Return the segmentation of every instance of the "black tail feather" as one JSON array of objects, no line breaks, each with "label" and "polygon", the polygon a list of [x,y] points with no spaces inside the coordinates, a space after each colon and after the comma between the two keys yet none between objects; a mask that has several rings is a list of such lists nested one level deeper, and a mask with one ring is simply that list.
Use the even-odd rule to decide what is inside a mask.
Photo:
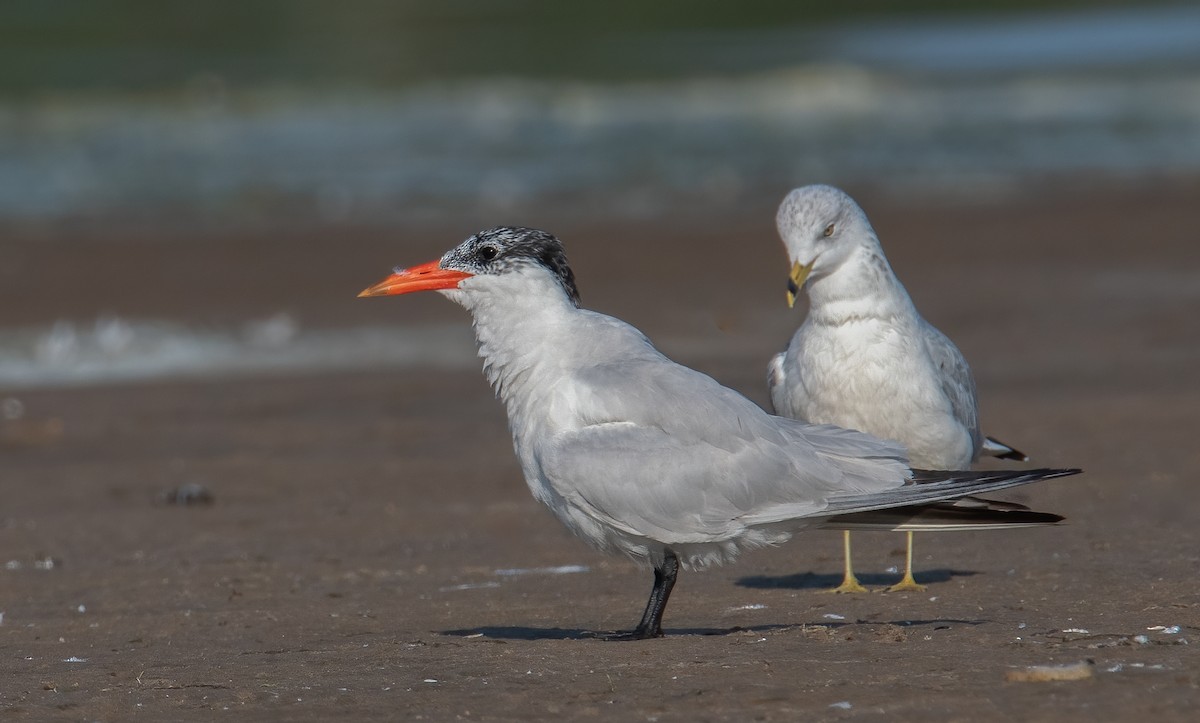
[{"label": "black tail feather", "polygon": [[907,506],[840,515],[831,518],[822,523],[823,528],[851,530],[924,531],[940,531],[994,529],[1051,525],[1062,522],[1064,518],[1059,515],[1034,511],[1012,503],[972,504],[939,503],[934,505]]}]

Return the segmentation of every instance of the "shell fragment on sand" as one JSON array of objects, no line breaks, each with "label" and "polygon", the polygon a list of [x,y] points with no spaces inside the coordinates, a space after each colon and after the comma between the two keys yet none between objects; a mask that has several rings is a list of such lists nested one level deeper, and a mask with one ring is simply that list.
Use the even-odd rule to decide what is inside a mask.
[{"label": "shell fragment on sand", "polygon": [[1093,677],[1093,664],[1089,661],[1081,661],[1076,663],[1056,665],[1045,665],[1029,666],[1022,669],[1008,671],[1005,676],[1005,680],[1011,682],[1042,682],[1073,681],[1087,679]]}]

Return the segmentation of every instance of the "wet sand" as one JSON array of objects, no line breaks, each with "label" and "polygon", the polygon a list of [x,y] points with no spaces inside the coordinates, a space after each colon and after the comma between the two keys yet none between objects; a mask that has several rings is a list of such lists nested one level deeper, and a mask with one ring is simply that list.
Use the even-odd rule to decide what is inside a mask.
[{"label": "wet sand", "polygon": [[[602,556],[568,534],[527,492],[513,456],[502,410],[477,371],[408,369],[21,391],[26,416],[0,425],[4,501],[0,521],[0,707],[10,719],[123,720],[210,719],[225,710],[248,719],[794,720],[799,719],[1190,719],[1200,698],[1200,554],[1197,423],[1200,419],[1200,259],[1196,184],[1149,190],[1105,189],[973,203],[906,202],[862,196],[894,265],[926,316],[955,339],[975,368],[986,431],[1029,452],[1037,466],[1083,466],[1086,475],[1015,491],[1006,497],[1069,517],[1066,526],[1021,531],[917,536],[917,567],[925,593],[828,595],[840,565],[837,533],[805,533],[783,547],[746,554],[737,565],[681,576],[665,618],[666,639],[633,643],[601,642],[593,634],[630,627],[641,613],[651,576],[627,561]],[[468,322],[464,313],[438,297],[356,301],[352,295],[398,263],[424,261],[459,241],[474,225],[470,219],[441,228],[339,228],[188,235],[186,241],[106,228],[10,230],[3,239],[4,327],[93,318],[98,311],[219,325],[288,310],[306,326]],[[764,367],[801,318],[782,304],[786,266],[765,207],[682,223],[539,221],[566,241],[586,305],[631,320],[670,354],[765,402]],[[856,564],[873,589],[895,581],[904,537],[865,533],[857,537]],[[1008,682],[1013,670],[1089,661],[1089,678],[1059,682]],[[191,483],[209,490],[212,504],[171,504],[163,493]]]}]

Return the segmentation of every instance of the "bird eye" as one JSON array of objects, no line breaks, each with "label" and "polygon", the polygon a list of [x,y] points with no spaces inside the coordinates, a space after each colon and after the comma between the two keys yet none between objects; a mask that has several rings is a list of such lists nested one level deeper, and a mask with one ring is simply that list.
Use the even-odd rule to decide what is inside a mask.
[{"label": "bird eye", "polygon": [[498,250],[493,246],[482,246],[478,252],[478,256],[485,261],[491,261],[497,256]]},{"label": "bird eye", "polygon": [[823,237],[828,237],[832,236],[835,230],[835,224],[830,224],[824,229],[823,233]]}]

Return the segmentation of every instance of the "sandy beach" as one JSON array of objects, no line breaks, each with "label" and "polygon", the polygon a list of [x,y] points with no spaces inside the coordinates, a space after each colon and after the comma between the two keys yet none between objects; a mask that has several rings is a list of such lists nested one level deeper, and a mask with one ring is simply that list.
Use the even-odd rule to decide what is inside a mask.
[{"label": "sandy beach", "polygon": [[[895,268],[925,316],[957,342],[976,372],[985,431],[1030,453],[1032,466],[1083,466],[1084,475],[1020,489],[1006,498],[1068,517],[1066,525],[1022,531],[917,536],[917,574],[925,593],[828,595],[841,566],[837,533],[804,533],[784,547],[746,554],[737,565],[681,576],[665,618],[666,638],[635,643],[602,642],[594,634],[630,627],[641,613],[651,576],[628,561],[603,556],[572,537],[529,495],[513,455],[504,415],[473,360],[448,368],[379,368],[0,391],[23,407],[19,418],[0,420],[3,499],[0,524],[0,709],[12,720],[209,720],[228,712],[243,719],[816,720],[1190,720],[1200,699],[1200,486],[1200,376],[1200,183],[1187,180],[1141,187],[1085,186],[966,202],[859,194]],[[60,319],[91,320],[98,309],[124,317],[220,327],[285,311],[305,329],[456,324],[469,334],[466,314],[441,298],[354,299],[394,265],[428,261],[482,226],[512,222],[544,226],[564,239],[586,305],[638,325],[666,353],[765,404],[765,365],[801,321],[784,303],[785,264],[769,199],[737,211],[583,223],[550,216],[470,217],[421,226],[336,226],[162,232],[117,224],[14,226],[0,235],[0,327],[46,327]],[[860,534],[855,558],[865,584],[877,590],[897,579],[904,539],[898,534]],[[1031,666],[1082,664],[1082,679],[1048,683],[1008,680]],[[185,485],[201,485],[212,499],[187,505],[169,494]]]}]

